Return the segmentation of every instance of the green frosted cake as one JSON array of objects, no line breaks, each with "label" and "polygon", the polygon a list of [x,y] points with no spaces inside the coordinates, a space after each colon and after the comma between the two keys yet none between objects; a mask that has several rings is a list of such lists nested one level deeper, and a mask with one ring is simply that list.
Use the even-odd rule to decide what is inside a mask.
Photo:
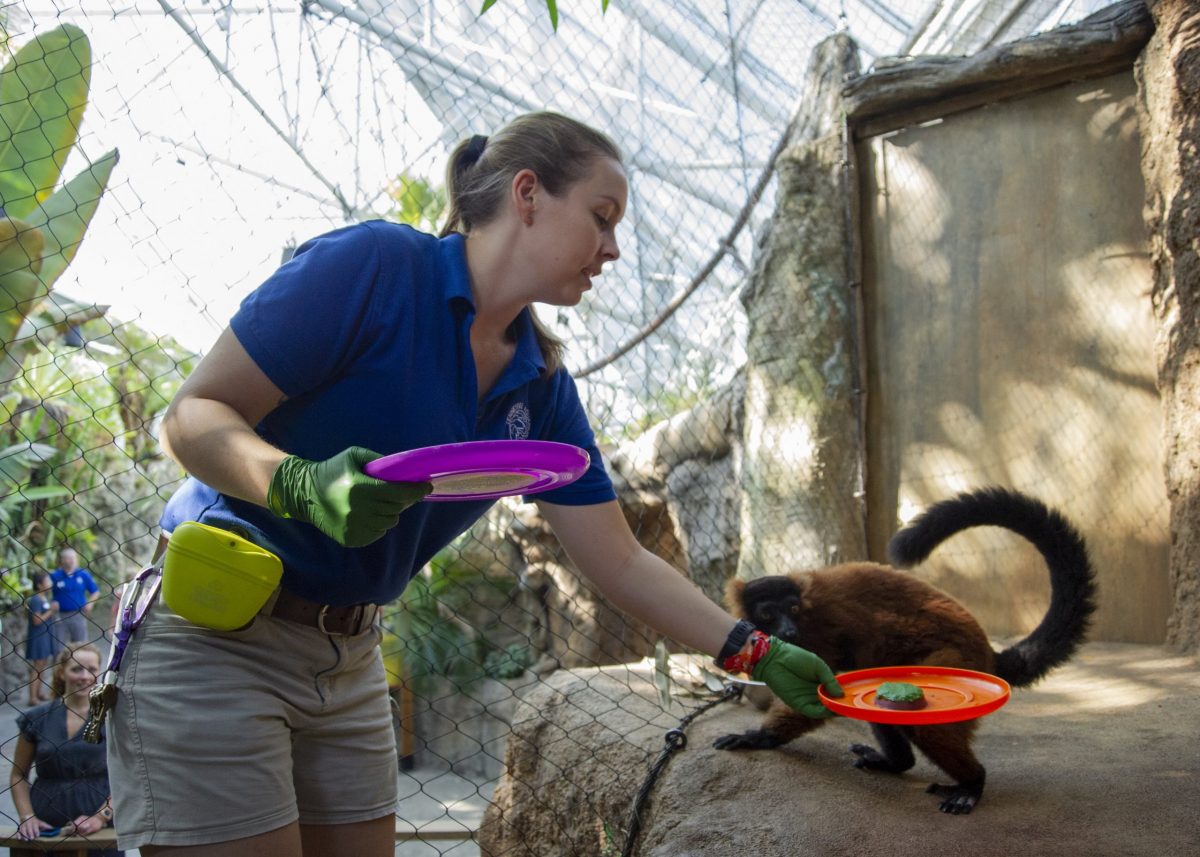
[{"label": "green frosted cake", "polygon": [[918,710],[926,707],[927,703],[922,689],[915,685],[904,682],[886,682],[877,687],[875,702],[878,707],[896,710]]}]

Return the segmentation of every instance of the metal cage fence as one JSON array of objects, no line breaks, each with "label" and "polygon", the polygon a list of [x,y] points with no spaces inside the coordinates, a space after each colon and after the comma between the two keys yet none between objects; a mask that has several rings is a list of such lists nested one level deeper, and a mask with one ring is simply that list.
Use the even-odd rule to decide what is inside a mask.
[{"label": "metal cage fence", "polygon": [[[715,599],[737,564],[736,506],[716,489],[730,480],[729,449],[706,438],[703,426],[735,418],[721,411],[747,359],[744,292],[776,203],[774,159],[799,108],[810,52],[837,31],[853,35],[866,66],[889,55],[963,54],[1079,18],[1104,4],[1087,0],[953,2],[864,0],[628,2],[562,4],[556,32],[541,0],[503,0],[480,16],[477,3],[369,2],[31,2],[0,10],[12,82],[22,49],[58,29],[68,40],[40,56],[50,84],[3,85],[0,186],[8,231],[0,235],[5,322],[0,518],[3,528],[3,757],[12,760],[18,714],[47,682],[47,668],[27,657],[35,576],[58,567],[58,548],[70,544],[98,583],[101,597],[86,617],[87,638],[105,648],[112,633],[114,593],[146,562],[158,538],[158,514],[183,475],[156,445],[156,425],[171,397],[244,296],[303,240],[350,222],[385,217],[432,229],[442,214],[444,157],[454,143],[528,110],[558,109],[610,132],[625,152],[632,192],[619,260],[578,310],[542,316],[569,343],[568,358],[640,540],[684,569]],[[564,670],[628,663],[666,663],[656,635],[616,614],[574,573],[536,513],[506,501],[429,565],[385,618],[384,658],[392,678],[402,786],[397,854],[478,854],[471,839],[505,769],[505,749],[522,695]],[[598,756],[627,729],[594,716],[586,737]],[[11,104],[53,96],[44,124],[18,125]],[[664,445],[690,449],[675,471],[645,473]],[[599,842],[615,854],[624,840],[623,819],[605,819]],[[660,728],[665,709],[632,712],[648,728]],[[708,484],[678,475],[705,467],[718,473]],[[691,672],[692,691],[703,697],[706,680]],[[17,823],[7,788],[0,811]],[[687,419],[708,407],[707,423]]]}]

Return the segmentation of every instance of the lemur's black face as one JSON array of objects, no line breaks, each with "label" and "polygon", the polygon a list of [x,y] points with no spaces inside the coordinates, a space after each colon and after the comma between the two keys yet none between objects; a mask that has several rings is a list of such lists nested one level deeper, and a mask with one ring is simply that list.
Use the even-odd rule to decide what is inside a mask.
[{"label": "lemur's black face", "polygon": [[784,576],[768,576],[748,582],[741,591],[742,608],[746,617],[757,629],[786,641],[795,641],[800,633],[797,623],[801,608],[801,593],[792,579]]}]

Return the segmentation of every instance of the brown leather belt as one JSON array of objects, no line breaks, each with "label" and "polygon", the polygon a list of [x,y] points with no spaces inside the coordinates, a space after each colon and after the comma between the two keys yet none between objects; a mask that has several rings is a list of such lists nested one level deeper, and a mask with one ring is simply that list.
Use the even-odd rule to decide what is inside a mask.
[{"label": "brown leather belt", "polygon": [[360,634],[372,627],[380,610],[378,605],[367,603],[337,607],[316,603],[281,589],[269,613],[273,617],[316,628],[324,633],[332,635],[353,636]]}]

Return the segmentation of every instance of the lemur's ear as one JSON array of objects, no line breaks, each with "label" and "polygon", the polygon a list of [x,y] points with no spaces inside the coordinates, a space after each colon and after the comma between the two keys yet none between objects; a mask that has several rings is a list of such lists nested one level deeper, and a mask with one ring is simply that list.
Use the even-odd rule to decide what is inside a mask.
[{"label": "lemur's ear", "polygon": [[737,615],[744,616],[743,599],[743,593],[746,585],[745,581],[735,578],[731,578],[727,583],[725,589],[725,601],[726,607]]},{"label": "lemur's ear", "polygon": [[810,581],[811,577],[807,574],[792,574],[790,576],[794,583],[800,597],[800,605],[803,610],[807,611],[812,609],[812,601]]}]

